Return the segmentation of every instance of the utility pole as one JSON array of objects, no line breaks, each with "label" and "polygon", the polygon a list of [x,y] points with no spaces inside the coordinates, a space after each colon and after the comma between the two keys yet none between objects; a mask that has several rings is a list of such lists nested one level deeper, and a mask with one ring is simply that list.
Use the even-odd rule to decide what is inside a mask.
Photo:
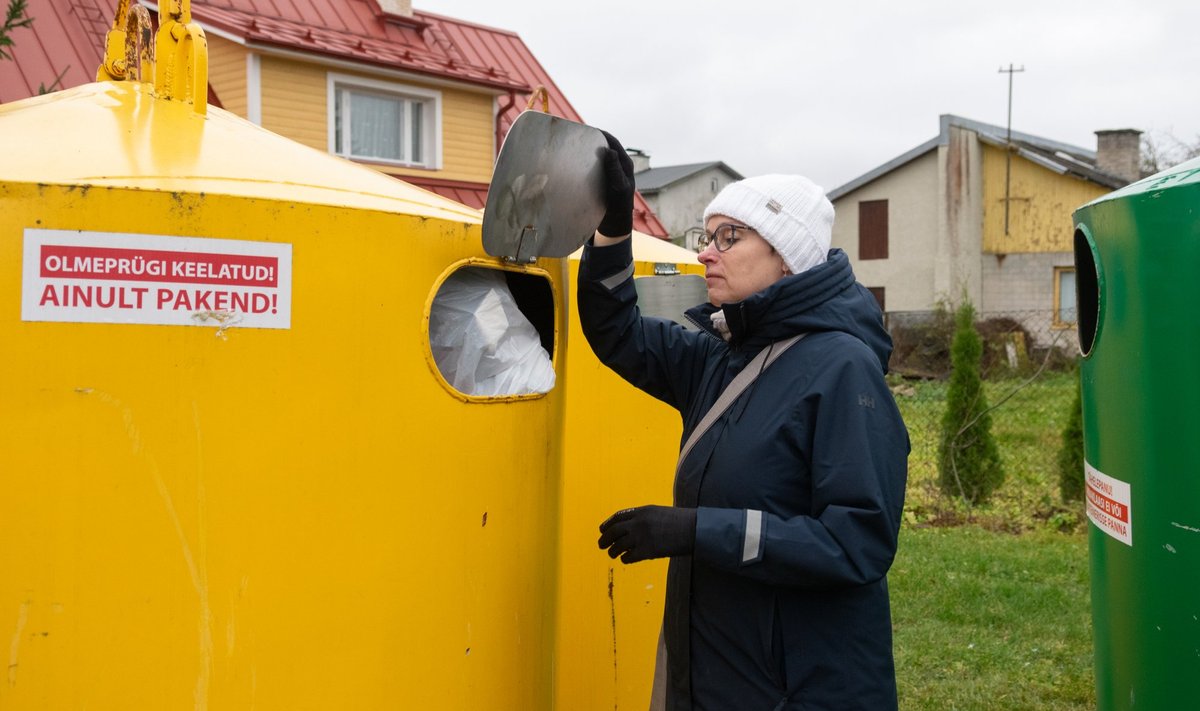
[{"label": "utility pole", "polygon": [[1011,201],[1010,191],[1011,177],[1011,157],[1013,148],[1011,143],[1012,101],[1013,74],[1025,71],[1024,67],[1016,68],[1010,63],[1007,69],[1000,67],[999,73],[1008,73],[1008,108],[1006,145],[1006,182],[1005,205],[1005,236],[1009,236],[1009,208]]}]

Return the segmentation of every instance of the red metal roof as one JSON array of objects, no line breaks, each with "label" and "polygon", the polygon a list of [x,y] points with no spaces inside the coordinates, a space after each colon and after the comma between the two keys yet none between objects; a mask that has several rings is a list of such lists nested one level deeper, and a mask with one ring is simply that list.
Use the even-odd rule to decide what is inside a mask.
[{"label": "red metal roof", "polygon": [[488,185],[474,182],[450,180],[433,177],[417,177],[405,175],[397,177],[413,185],[435,193],[475,209],[483,209],[486,203]]},{"label": "red metal roof", "polygon": [[[190,4],[194,19],[215,30],[238,37],[247,43],[309,53],[434,76],[490,88],[498,93],[497,147],[519,113],[525,109],[536,86],[545,87],[549,113],[576,121],[584,121],[516,33],[417,10],[410,19],[383,14],[375,0],[196,0]],[[14,61],[0,61],[0,103],[38,94],[39,84],[49,88],[61,74],[60,89],[93,81],[115,8],[115,0],[29,0],[28,15],[34,18],[33,27],[12,33]],[[483,206],[487,184],[403,178],[475,208]],[[639,194],[635,202],[635,229],[664,238],[667,232]]]},{"label": "red metal roof", "polygon": [[519,77],[514,77],[501,66],[470,62],[455,43],[447,41],[437,23],[426,22],[419,13],[412,18],[400,18],[378,12],[374,0],[309,0],[305,2],[275,2],[271,0],[206,0],[192,3],[192,16],[202,23],[250,42],[340,58],[393,69],[399,69],[487,86],[499,90],[527,91],[530,87]]},{"label": "red metal roof", "polygon": [[[39,94],[39,87],[69,88],[93,81],[101,61],[105,35],[112,22],[115,6],[111,0],[28,0],[27,15],[34,20],[30,27],[18,29],[11,34],[13,60],[0,60],[0,102],[9,102]],[[56,86],[55,81],[61,74],[61,79]]]},{"label": "red metal roof", "polygon": [[[515,93],[511,101],[507,98],[500,99],[500,107],[504,110],[498,115],[497,138],[498,148],[514,120],[527,106],[533,93],[532,89],[540,86],[545,88],[549,113],[578,122],[585,122],[530,50],[515,32],[485,26],[418,10],[413,13],[415,17],[436,27],[461,51],[465,59],[473,64],[500,67],[512,76],[521,77],[530,89]],[[634,228],[644,233],[663,238],[668,237],[668,232],[638,193],[635,197]],[[405,179],[452,199],[458,199],[439,188],[405,177]],[[486,201],[486,185],[478,202],[481,207]],[[534,102],[534,109],[541,109],[540,99]]]},{"label": "red metal roof", "polygon": [[[501,115],[502,135],[507,133],[508,128],[528,104],[533,88],[541,86],[547,90],[548,113],[579,122],[583,120],[532,53],[516,33],[430,13],[416,11],[417,16],[439,27],[454,44],[460,47],[469,61],[480,64],[502,67],[508,72],[525,80],[529,88],[515,96],[516,100]],[[540,101],[535,104],[535,108],[541,109]]]}]

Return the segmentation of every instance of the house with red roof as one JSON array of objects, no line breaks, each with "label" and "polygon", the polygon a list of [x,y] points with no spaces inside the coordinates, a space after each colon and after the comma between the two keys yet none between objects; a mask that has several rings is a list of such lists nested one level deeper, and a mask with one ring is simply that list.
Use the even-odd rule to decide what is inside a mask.
[{"label": "house with red roof", "polygon": [[[582,123],[582,119],[517,33],[413,9],[410,0],[196,0],[191,3],[192,18],[204,28],[209,46],[209,102],[297,142],[361,163],[474,208],[483,208],[495,158],[511,123],[528,106]],[[40,89],[62,89],[93,81],[115,10],[115,0],[28,0],[32,25],[13,32],[12,61],[0,61],[0,103],[36,95]],[[635,229],[665,239],[667,231],[639,194],[635,207]],[[141,2],[156,13],[156,3]]]}]

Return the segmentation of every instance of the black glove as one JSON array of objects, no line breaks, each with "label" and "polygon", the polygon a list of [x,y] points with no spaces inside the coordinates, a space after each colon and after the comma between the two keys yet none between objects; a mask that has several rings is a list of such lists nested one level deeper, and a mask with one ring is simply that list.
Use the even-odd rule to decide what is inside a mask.
[{"label": "black glove", "polygon": [[598,228],[601,234],[608,237],[624,237],[632,232],[635,185],[633,163],[627,152],[616,138],[607,132],[601,131],[610,146],[603,150],[602,158],[605,183],[603,197],[606,207],[606,213]]},{"label": "black glove", "polygon": [[611,558],[621,557],[622,562],[627,564],[650,559],[692,554],[695,545],[696,509],[652,505],[618,511],[600,525],[599,547],[607,550]]}]

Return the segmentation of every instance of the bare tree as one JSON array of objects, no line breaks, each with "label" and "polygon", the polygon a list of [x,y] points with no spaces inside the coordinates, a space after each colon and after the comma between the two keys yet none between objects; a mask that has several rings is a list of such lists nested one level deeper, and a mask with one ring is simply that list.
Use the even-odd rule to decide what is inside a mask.
[{"label": "bare tree", "polygon": [[1191,159],[1200,156],[1200,134],[1191,142],[1181,140],[1168,130],[1143,133],[1141,144],[1141,168],[1143,175],[1150,175],[1174,166]]}]

